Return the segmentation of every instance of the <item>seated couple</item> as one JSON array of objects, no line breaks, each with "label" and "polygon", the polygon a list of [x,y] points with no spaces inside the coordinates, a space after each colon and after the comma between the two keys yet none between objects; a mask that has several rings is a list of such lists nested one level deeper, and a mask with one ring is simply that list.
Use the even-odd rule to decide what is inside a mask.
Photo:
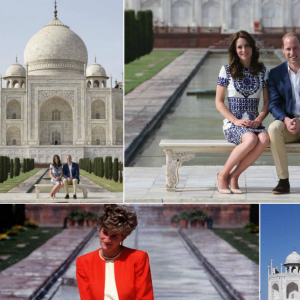
[{"label": "seated couple", "polygon": [[[66,160],[67,158],[67,163],[62,166],[60,159],[58,155],[54,155],[53,160],[53,164],[50,165],[49,174],[51,178],[51,182],[54,186],[50,194],[50,199],[55,199],[55,194],[64,186],[66,194],[65,199],[69,199],[68,185],[73,185],[73,199],[77,199],[76,193],[77,191],[77,185],[80,181],[79,176],[79,167],[77,163],[72,162],[72,158],[71,155],[67,155]],[[63,180],[62,182],[62,178],[64,178]]]},{"label": "seated couple", "polygon": [[[226,194],[234,193],[238,194],[242,193],[238,185],[238,180],[240,176],[263,152],[269,143],[276,167],[279,183],[273,190],[273,194],[282,194],[290,192],[288,165],[285,143],[300,142],[300,46],[299,37],[294,33],[286,33],[282,39],[282,50],[287,61],[272,69],[269,73],[263,63],[259,61],[259,51],[252,36],[243,30],[233,34],[228,50],[229,54],[229,64],[222,67],[219,74],[216,95],[216,107],[225,118],[223,122],[223,130],[225,137],[229,142],[237,145],[230,155],[222,170],[217,175],[218,192]],[[269,126],[268,133],[262,125],[262,122],[267,116],[269,111],[276,120]],[[263,95],[263,108],[259,113],[258,109],[261,91]],[[224,103],[226,90],[228,94],[229,108]]]}]

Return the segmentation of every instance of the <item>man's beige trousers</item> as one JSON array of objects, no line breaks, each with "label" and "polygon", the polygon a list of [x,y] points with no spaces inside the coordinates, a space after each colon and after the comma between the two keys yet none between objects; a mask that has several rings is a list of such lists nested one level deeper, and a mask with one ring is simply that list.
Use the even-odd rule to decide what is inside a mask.
[{"label": "man's beige trousers", "polygon": [[289,178],[287,153],[286,150],[285,143],[294,143],[300,141],[300,130],[297,134],[293,134],[288,131],[285,125],[282,121],[276,120],[270,124],[268,131],[270,138],[270,145],[272,153],[276,167],[277,173],[279,179],[285,179]]},{"label": "man's beige trousers", "polygon": [[64,187],[66,195],[69,195],[69,192],[68,185],[73,185],[73,195],[76,195],[77,191],[77,187],[78,181],[77,179],[72,179],[72,181],[70,182],[66,179],[63,180],[64,186]]}]

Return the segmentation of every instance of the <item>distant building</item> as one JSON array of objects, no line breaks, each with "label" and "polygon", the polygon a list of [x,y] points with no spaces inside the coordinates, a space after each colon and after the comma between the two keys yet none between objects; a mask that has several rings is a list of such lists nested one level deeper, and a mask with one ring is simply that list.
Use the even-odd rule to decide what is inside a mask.
[{"label": "distant building", "polygon": [[253,33],[254,29],[254,22],[258,22],[264,27],[300,27],[300,0],[287,1],[277,0],[251,0],[193,0],[125,0],[125,9],[134,9],[135,11],[144,10],[153,10],[154,25],[161,26],[188,27],[222,27],[223,32],[235,32],[243,29]]},{"label": "distant building", "polygon": [[8,68],[4,79],[6,83],[5,88],[1,88],[2,78],[0,86],[0,155],[8,155],[12,158],[17,157],[21,159],[29,157],[40,163],[51,163],[54,154],[58,154],[64,159],[67,154],[71,154],[74,162],[84,157],[112,156],[122,159],[123,155],[123,94],[122,87],[112,88],[112,78],[108,89],[107,84],[108,77],[104,68],[96,61],[87,68],[88,54],[86,46],[81,38],[57,18],[57,10],[53,20],[39,31],[30,39],[25,48],[24,57],[25,68],[17,61]]},{"label": "distant building", "polygon": [[[289,299],[298,300],[300,299],[299,293],[300,281],[300,256],[295,250],[289,255],[287,256],[285,264],[281,264],[280,272],[277,268],[273,268],[273,260],[271,260],[271,266],[268,267],[268,300],[285,300]],[[285,271],[283,271],[283,266],[285,267]]]}]

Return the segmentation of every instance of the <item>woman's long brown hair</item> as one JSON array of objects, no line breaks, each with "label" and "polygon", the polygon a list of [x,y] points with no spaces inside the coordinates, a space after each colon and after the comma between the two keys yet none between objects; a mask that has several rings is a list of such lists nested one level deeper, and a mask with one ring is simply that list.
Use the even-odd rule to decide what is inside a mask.
[{"label": "woman's long brown hair", "polygon": [[[53,165],[56,169],[56,167],[60,167],[61,165],[60,157],[58,155],[54,155],[53,158]],[[59,158],[58,159],[58,164],[56,164],[55,157]]]},{"label": "woman's long brown hair", "polygon": [[236,41],[240,38],[242,38],[246,40],[251,48],[252,48],[252,55],[250,69],[251,67],[251,74],[256,75],[260,72],[261,72],[264,66],[264,64],[263,63],[258,61],[259,57],[259,50],[256,46],[256,43],[252,36],[247,32],[245,31],[239,31],[232,36],[230,44],[228,48],[229,56],[229,70],[232,78],[234,79],[238,78],[242,78],[244,77],[243,72],[243,68],[244,68],[240,60],[236,51]]}]

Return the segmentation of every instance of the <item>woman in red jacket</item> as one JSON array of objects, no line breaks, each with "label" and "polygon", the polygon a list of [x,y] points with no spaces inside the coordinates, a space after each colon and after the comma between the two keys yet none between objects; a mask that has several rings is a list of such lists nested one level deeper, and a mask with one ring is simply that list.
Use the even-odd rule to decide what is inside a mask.
[{"label": "woman in red jacket", "polygon": [[123,247],[122,243],[125,239],[137,226],[137,220],[136,213],[128,210],[125,206],[111,205],[104,205],[104,211],[98,221],[99,236],[101,248],[78,258],[76,264],[76,274],[81,300],[154,300],[151,275],[148,256],[146,252]]}]

